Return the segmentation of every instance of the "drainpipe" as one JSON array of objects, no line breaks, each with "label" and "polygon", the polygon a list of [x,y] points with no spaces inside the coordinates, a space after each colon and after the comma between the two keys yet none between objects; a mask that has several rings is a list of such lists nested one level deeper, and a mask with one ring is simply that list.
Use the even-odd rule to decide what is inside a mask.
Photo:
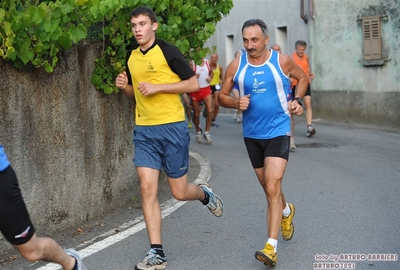
[{"label": "drainpipe", "polygon": [[312,19],[315,20],[314,7],[314,0],[310,0],[308,1],[309,3],[309,14]]},{"label": "drainpipe", "polygon": [[307,25],[308,22],[308,18],[307,15],[304,14],[304,0],[300,0],[300,7],[301,9],[300,16],[304,21]]}]

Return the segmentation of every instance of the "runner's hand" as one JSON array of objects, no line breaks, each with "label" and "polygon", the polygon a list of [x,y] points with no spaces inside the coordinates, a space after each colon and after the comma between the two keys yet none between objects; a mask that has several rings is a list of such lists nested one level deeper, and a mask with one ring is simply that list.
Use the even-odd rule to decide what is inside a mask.
[{"label": "runner's hand", "polygon": [[156,87],[156,85],[145,82],[140,82],[138,88],[139,92],[144,95],[151,95],[157,93],[158,91]]},{"label": "runner's hand", "polygon": [[240,97],[239,102],[239,109],[242,110],[246,110],[248,107],[250,103],[250,94]]},{"label": "runner's hand", "polygon": [[301,115],[303,111],[303,110],[302,106],[297,102],[293,101],[291,103],[291,109],[292,113],[296,114],[297,115]]},{"label": "runner's hand", "polygon": [[128,83],[128,80],[126,72],[122,72],[124,73],[119,74],[116,79],[116,86],[120,89],[125,89]]}]

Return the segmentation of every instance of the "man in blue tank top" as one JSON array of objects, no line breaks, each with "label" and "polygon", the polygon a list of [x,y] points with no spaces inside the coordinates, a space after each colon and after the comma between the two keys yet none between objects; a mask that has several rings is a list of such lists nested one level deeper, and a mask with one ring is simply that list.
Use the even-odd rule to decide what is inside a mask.
[{"label": "man in blue tank top", "polygon": [[[286,241],[291,239],[294,233],[293,218],[295,211],[294,204],[286,202],[281,186],[289,155],[290,135],[290,116],[289,109],[293,113],[298,115],[302,113],[302,98],[305,93],[308,82],[304,72],[288,55],[284,55],[272,50],[266,49],[269,39],[267,26],[263,20],[253,19],[245,22],[242,28],[243,41],[246,52],[231,62],[226,71],[222,89],[219,96],[219,104],[225,107],[243,110],[243,135],[248,154],[256,175],[266,195],[268,203],[267,213],[268,237],[265,247],[255,253],[256,259],[270,266],[275,266],[277,262],[277,241],[280,228],[282,237]],[[298,90],[293,101],[288,108],[287,96],[289,89],[289,75],[299,81]],[[230,95],[234,84],[238,86],[240,94],[239,99]]]}]

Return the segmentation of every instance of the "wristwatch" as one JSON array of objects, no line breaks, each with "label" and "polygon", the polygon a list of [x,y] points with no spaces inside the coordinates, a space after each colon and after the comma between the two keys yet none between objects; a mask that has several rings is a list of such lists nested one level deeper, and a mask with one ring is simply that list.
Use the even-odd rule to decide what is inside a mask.
[{"label": "wristwatch", "polygon": [[303,106],[303,100],[299,97],[294,97],[294,99],[293,100],[298,102],[300,106]]}]

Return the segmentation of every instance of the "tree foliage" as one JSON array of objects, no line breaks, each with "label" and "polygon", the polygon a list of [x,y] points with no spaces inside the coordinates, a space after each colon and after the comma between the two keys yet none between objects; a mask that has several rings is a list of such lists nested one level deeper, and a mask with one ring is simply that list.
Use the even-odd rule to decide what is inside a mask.
[{"label": "tree foliage", "polygon": [[103,49],[101,57],[95,60],[96,66],[91,79],[96,88],[108,94],[119,91],[114,84],[114,77],[124,69],[127,50],[135,41],[132,34],[129,19],[130,11],[137,6],[146,5],[152,7],[158,16],[160,25],[157,31],[157,36],[177,46],[184,55],[189,59],[199,60],[210,52],[212,48],[203,48],[206,41],[215,31],[215,24],[230,12],[233,6],[233,0],[56,0],[52,1],[40,0],[1,0],[0,5],[0,56],[7,61],[12,61],[16,67],[21,68],[30,64],[38,68],[44,68],[47,72],[51,73],[58,62],[58,56],[60,51],[68,49],[76,43],[87,38],[96,38],[103,41]]}]

